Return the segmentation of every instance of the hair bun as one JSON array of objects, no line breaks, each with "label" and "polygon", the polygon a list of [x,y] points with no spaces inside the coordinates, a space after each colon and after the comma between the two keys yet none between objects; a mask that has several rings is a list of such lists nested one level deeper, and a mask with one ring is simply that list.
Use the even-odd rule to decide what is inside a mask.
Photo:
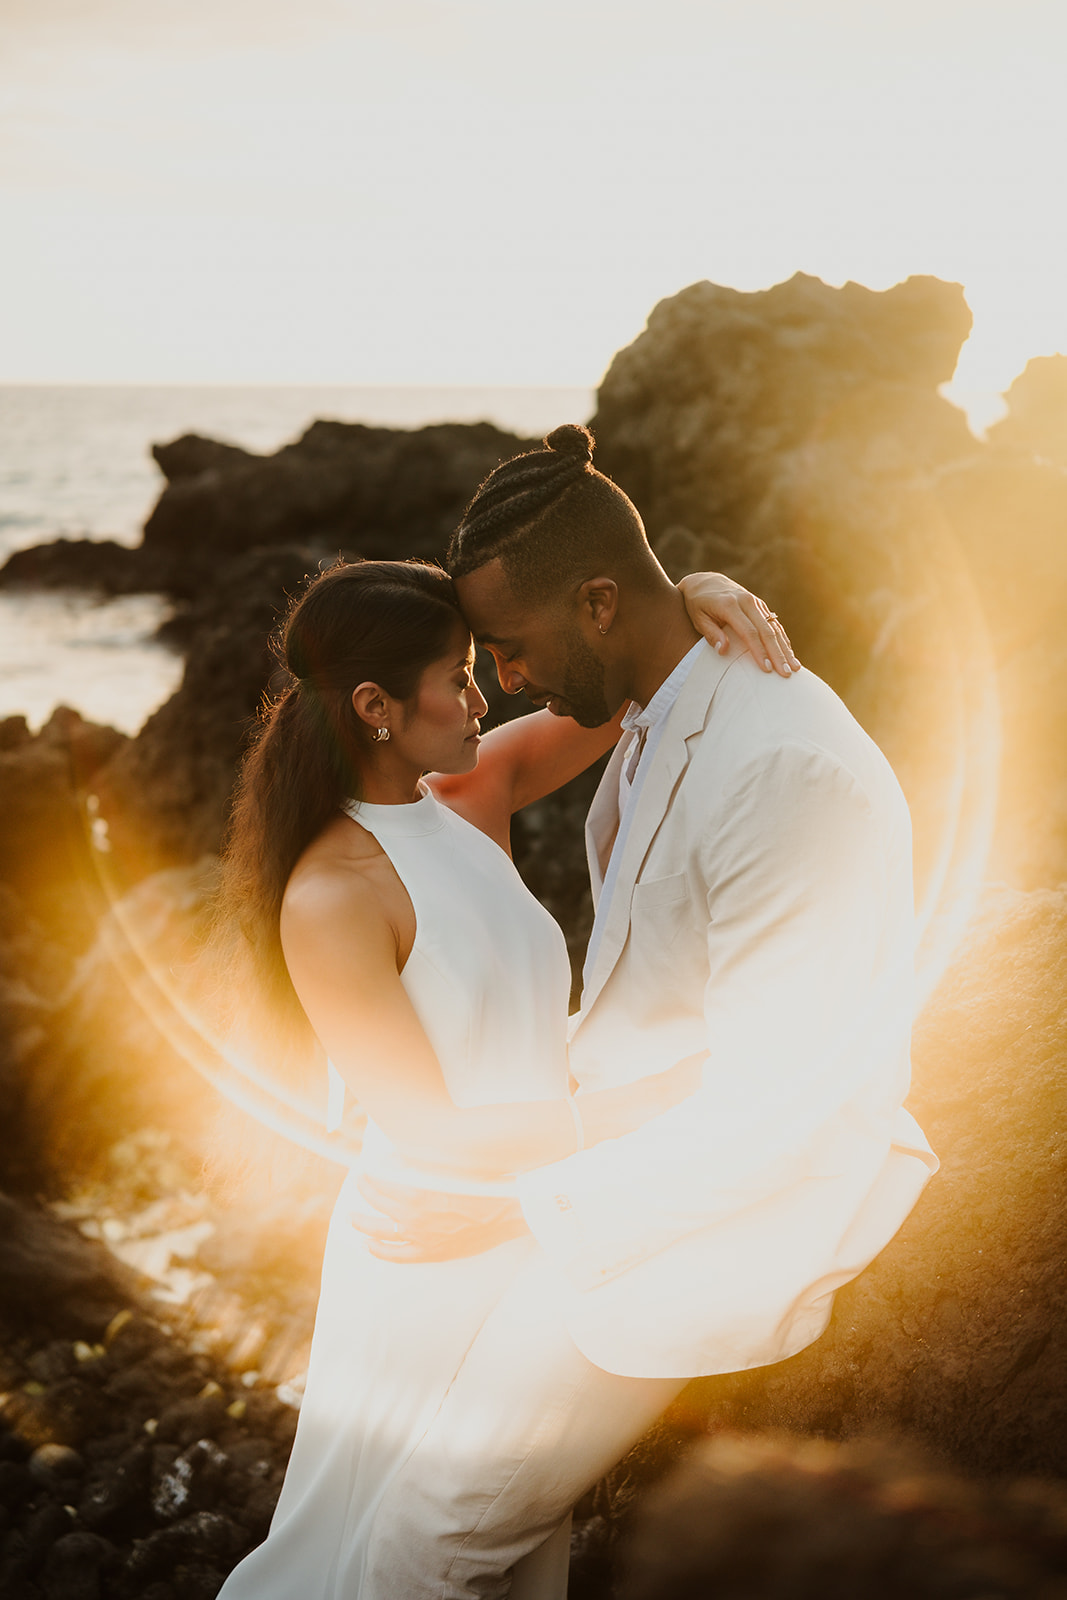
[{"label": "hair bun", "polygon": [[582,458],[591,462],[594,448],[594,439],[588,428],[582,425],[570,423],[559,426],[550,432],[543,441],[547,448],[560,454]]}]

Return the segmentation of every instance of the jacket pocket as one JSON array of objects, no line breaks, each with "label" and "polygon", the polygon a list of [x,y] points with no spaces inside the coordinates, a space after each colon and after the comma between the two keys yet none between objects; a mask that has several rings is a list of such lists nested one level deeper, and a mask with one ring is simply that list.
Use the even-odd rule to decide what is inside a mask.
[{"label": "jacket pocket", "polygon": [[688,893],[687,875],[683,872],[661,878],[641,881],[635,884],[632,903],[635,912],[654,907],[671,905],[684,901]]}]

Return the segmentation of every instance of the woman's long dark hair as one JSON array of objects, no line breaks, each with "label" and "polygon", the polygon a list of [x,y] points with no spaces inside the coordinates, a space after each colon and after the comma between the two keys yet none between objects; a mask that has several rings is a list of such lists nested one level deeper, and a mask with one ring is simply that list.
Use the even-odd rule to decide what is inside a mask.
[{"label": "woman's long dark hair", "polygon": [[264,698],[257,729],[239,774],[223,856],[214,943],[224,1029],[259,1065],[301,1095],[321,1098],[325,1085],[319,1048],[289,979],[280,942],[279,915],[286,884],[299,857],[348,797],[359,797],[361,765],[372,734],[352,707],[352,691],[360,682],[373,681],[399,700],[411,698],[426,667],[446,653],[462,618],[450,579],[440,568],[420,561],[364,561],[336,565],[313,579],[292,606],[273,644],[292,681],[276,698]]}]

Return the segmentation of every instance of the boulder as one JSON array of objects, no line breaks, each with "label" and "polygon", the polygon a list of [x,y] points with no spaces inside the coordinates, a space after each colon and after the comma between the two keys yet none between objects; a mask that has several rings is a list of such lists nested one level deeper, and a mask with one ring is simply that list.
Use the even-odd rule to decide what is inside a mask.
[{"label": "boulder", "polygon": [[1025,1479],[989,1487],[944,1470],[920,1454],[881,1441],[832,1445],[823,1441],[725,1434],[704,1443],[651,1495],[621,1556],[620,1600],[700,1600],[709,1596],[767,1600],[941,1600],[948,1595],[1026,1600],[1060,1593],[1067,1549],[1067,1486]]},{"label": "boulder", "polygon": [[[750,295],[705,282],[693,285],[655,307],[641,336],[615,356],[599,389],[594,427],[599,468],[613,476],[638,504],[655,546],[671,532],[686,533],[701,547],[727,552],[777,578],[775,599],[791,586],[804,593],[799,531],[791,519],[775,529],[760,529],[760,549],[752,548],[759,512],[781,473],[810,475],[807,453],[828,450],[833,463],[884,482],[975,453],[977,446],[961,414],[936,395],[936,386],[950,377],[972,321],[959,286],[917,277],[880,294],[851,283],[838,291],[803,273],[766,291]],[[804,640],[806,618],[788,618]],[[812,633],[826,621],[819,615],[809,618]],[[788,553],[793,571],[778,570]]]},{"label": "boulder", "polygon": [[76,888],[86,880],[90,825],[84,809],[84,797],[97,773],[126,741],[123,733],[85,721],[77,712],[60,706],[36,736],[30,734],[22,717],[0,721],[0,812],[5,822],[0,834],[0,881],[21,897],[32,911],[43,917],[61,908],[62,915],[51,918],[61,932],[72,916],[84,937],[85,915],[78,916],[75,901]]},{"label": "boulder", "polygon": [[144,527],[145,556],[171,561],[171,592],[194,597],[224,561],[254,548],[311,541],[327,550],[351,550],[368,557],[440,556],[465,504],[484,475],[523,445],[521,440],[488,424],[445,424],[408,431],[321,420],[314,423],[299,440],[264,458],[222,447],[211,453],[211,441],[185,439],[156,453],[170,480]]},{"label": "boulder", "polygon": [[153,444],[151,453],[169,484],[209,473],[223,474],[262,461],[263,457],[238,446],[193,434],[186,434],[170,442]]},{"label": "boulder", "polygon": [[1012,415],[981,445],[936,388],[949,377],[971,320],[959,286],[917,277],[879,294],[849,283],[840,291],[802,274],[761,294],[744,294],[702,282],[657,305],[643,334],[615,357],[601,387],[594,422],[598,464],[633,496],[668,571],[718,565],[759,591],[783,615],[801,657],[839,692],[894,762],[912,807],[921,886],[945,851],[948,795],[960,791],[973,811],[996,790],[1002,726],[1006,788],[994,849],[994,872],[1023,887],[1067,877],[1067,834],[1054,820],[1067,814],[1067,703],[1058,691],[1067,662],[1061,618],[1067,596],[1067,476],[1055,451],[1065,390],[1060,358],[1032,365],[1011,390]]},{"label": "boulder", "polygon": [[0,570],[0,587],[11,589],[73,589],[97,591],[108,596],[162,590],[167,587],[168,568],[144,559],[143,550],[110,540],[60,538],[52,542],[12,552]]},{"label": "boulder", "polygon": [[317,553],[299,544],[245,555],[227,570],[224,583],[211,584],[181,625],[187,650],[185,669],[180,687],[109,766],[98,787],[101,807],[109,826],[113,854],[130,881],[164,867],[191,862],[220,847],[237,766],[256,712],[277,664],[268,642],[284,611],[287,597],[317,565]]},{"label": "boulder", "polygon": [[[0,1279],[6,1320],[34,1328],[62,1325],[78,1336],[97,1339],[121,1308],[141,1291],[142,1280],[116,1260],[104,1246],[87,1238],[34,1205],[0,1194]],[[59,1385],[76,1383],[75,1379],[63,1378]]]}]

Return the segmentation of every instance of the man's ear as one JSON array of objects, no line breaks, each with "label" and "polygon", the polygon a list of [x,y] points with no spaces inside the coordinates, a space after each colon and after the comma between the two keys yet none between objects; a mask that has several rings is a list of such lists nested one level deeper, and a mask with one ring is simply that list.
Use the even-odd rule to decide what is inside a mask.
[{"label": "man's ear", "polygon": [[352,692],[352,704],[357,716],[374,731],[388,723],[389,706],[387,697],[379,685],[370,681],[365,681],[357,686]]},{"label": "man's ear", "polygon": [[618,587],[613,579],[606,577],[597,577],[584,581],[579,590],[580,614],[602,635],[607,633],[617,615],[618,607]]}]

